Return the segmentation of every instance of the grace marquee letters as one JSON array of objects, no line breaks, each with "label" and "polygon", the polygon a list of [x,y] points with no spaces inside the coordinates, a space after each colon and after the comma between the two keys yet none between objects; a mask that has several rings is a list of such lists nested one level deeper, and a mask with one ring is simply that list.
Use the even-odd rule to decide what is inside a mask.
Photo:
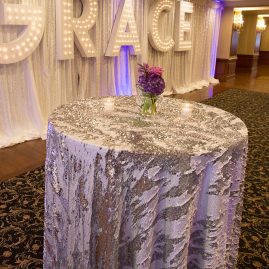
[{"label": "grace marquee letters", "polygon": [[[157,0],[151,5],[149,13],[149,41],[153,48],[162,52],[166,52],[175,47],[175,51],[183,51],[190,50],[192,46],[191,37],[191,27],[193,8],[193,3],[180,0]],[[73,17],[73,0],[56,0],[56,54],[58,60],[66,60],[74,58],[74,42],[83,57],[97,57],[97,49],[89,33],[95,25],[98,17],[98,0],[81,0],[83,5],[83,10],[81,15],[78,19]],[[24,26],[25,28],[17,39],[4,43],[0,43],[0,64],[9,64],[18,62],[26,58],[33,53],[38,46],[43,36],[45,25],[45,10],[44,6],[39,6],[20,4],[9,4],[0,2],[0,25]],[[105,54],[105,56],[112,57],[118,56],[122,46],[130,46],[132,55],[141,54],[141,48],[132,0],[121,0]],[[174,37],[169,36],[161,38],[159,22],[161,15],[165,12],[171,12],[175,4],[175,16]]]}]

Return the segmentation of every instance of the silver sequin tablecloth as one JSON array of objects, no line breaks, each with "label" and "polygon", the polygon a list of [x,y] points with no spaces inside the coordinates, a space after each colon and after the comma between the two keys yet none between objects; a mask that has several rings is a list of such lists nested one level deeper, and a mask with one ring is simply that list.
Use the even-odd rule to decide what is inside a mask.
[{"label": "silver sequin tablecloth", "polygon": [[247,150],[247,129],[242,121],[229,113],[205,105],[167,98],[161,101],[160,111],[156,116],[150,117],[140,116],[135,97],[89,99],[60,107],[50,117],[48,129],[45,194],[44,268],[70,269],[132,269],[231,268],[235,268],[240,230],[244,178]]}]

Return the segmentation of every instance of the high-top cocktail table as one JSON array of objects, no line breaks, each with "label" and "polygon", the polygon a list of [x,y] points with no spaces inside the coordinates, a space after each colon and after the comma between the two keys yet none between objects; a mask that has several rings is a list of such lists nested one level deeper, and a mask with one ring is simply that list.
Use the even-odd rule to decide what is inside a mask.
[{"label": "high-top cocktail table", "polygon": [[144,116],[140,114],[135,97],[115,97],[113,98],[94,98],[65,105],[57,109],[50,117],[48,128],[45,193],[44,268],[66,269],[71,268],[88,269],[175,268],[235,268],[239,240],[244,178],[247,150],[247,128],[241,120],[224,111],[198,103],[191,103],[176,99],[165,98],[161,101],[158,114],[154,116]]}]

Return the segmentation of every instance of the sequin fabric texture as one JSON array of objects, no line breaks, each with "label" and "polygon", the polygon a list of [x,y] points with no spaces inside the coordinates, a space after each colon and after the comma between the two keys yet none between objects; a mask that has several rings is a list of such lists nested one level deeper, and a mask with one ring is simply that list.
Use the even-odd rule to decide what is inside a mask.
[{"label": "sequin fabric texture", "polygon": [[94,98],[59,107],[50,117],[48,129],[45,196],[44,268],[82,268],[89,269],[174,268],[235,268],[240,231],[244,179],[247,151],[247,128],[239,118],[221,110],[201,104],[163,97],[156,116],[141,116],[135,97],[116,97],[114,98]]}]

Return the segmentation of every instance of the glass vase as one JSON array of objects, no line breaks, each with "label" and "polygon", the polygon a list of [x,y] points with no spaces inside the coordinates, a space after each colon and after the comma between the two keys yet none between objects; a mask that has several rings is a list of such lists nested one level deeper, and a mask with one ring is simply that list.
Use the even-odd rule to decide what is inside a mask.
[{"label": "glass vase", "polygon": [[156,114],[157,110],[157,104],[158,96],[152,95],[142,95],[142,102],[141,109],[141,113],[145,115],[152,115]]}]

